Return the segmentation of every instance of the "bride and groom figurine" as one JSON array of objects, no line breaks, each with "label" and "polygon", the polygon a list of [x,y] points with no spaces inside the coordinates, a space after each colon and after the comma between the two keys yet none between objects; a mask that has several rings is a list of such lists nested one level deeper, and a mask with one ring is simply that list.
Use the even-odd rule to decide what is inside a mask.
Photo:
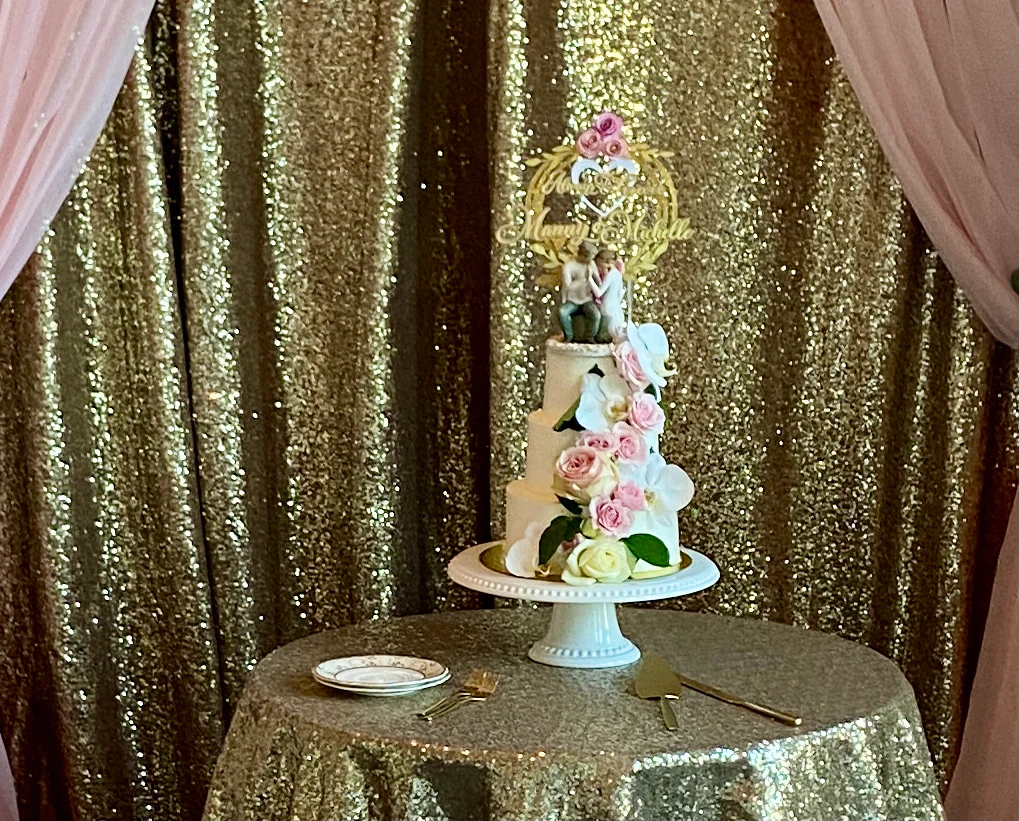
[{"label": "bride and groom figurine", "polygon": [[[609,342],[621,338],[624,324],[622,304],[623,284],[623,264],[621,259],[608,248],[599,249],[594,243],[585,240],[580,243],[574,258],[563,264],[561,292],[562,304],[559,310],[559,321],[566,342]],[[574,328],[574,319],[579,313],[585,318],[585,333],[579,335]]]}]

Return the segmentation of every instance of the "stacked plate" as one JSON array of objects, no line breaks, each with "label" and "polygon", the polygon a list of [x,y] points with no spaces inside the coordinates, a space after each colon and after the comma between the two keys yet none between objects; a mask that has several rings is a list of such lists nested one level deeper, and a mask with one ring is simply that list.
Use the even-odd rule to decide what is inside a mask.
[{"label": "stacked plate", "polygon": [[322,685],[350,693],[367,696],[384,697],[407,695],[444,683],[451,677],[448,668],[436,661],[411,657],[388,655],[368,655],[331,659],[318,664],[312,671],[313,678]]}]

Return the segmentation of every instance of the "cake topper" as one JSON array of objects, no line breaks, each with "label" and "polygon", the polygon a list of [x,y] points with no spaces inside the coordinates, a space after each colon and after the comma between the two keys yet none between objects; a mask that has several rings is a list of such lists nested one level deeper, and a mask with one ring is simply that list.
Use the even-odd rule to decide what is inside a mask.
[{"label": "cake topper", "polygon": [[[612,111],[603,111],[572,143],[561,145],[526,161],[526,165],[535,169],[525,193],[523,218],[497,228],[496,239],[501,245],[525,241],[544,264],[536,282],[547,287],[560,286],[561,302],[558,317],[565,341],[598,342],[618,340],[630,319],[633,283],[652,271],[672,240],[685,240],[692,235],[688,218],[680,217],[675,185],[663,159],[673,156],[672,152],[651,147],[643,143],[627,144],[622,119]],[[621,306],[625,280],[627,307],[625,323]]]}]

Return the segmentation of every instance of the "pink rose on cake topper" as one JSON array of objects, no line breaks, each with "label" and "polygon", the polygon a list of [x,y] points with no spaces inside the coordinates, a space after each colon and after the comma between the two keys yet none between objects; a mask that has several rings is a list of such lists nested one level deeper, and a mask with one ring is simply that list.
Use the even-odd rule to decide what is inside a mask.
[{"label": "pink rose on cake topper", "polygon": [[626,141],[621,138],[613,138],[605,139],[602,144],[602,152],[606,157],[613,158],[621,158],[627,156],[629,151],[628,145]]},{"label": "pink rose on cake topper", "polygon": [[598,131],[592,128],[584,131],[579,134],[576,140],[576,147],[579,153],[584,157],[590,159],[598,157],[602,152],[602,138]]},{"label": "pink rose on cake topper", "polygon": [[622,118],[612,111],[606,110],[596,116],[593,123],[593,127],[604,141],[614,138],[621,138],[622,134],[623,124]]}]

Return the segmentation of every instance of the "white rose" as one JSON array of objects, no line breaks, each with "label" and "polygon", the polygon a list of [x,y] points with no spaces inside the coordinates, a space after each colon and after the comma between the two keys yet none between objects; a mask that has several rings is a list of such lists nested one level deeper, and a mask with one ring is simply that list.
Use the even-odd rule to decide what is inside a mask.
[{"label": "white rose", "polygon": [[579,586],[597,583],[619,583],[629,578],[632,572],[631,555],[623,542],[612,539],[599,538],[584,541],[571,551],[567,559],[566,567],[562,574],[562,579],[565,583]]}]

